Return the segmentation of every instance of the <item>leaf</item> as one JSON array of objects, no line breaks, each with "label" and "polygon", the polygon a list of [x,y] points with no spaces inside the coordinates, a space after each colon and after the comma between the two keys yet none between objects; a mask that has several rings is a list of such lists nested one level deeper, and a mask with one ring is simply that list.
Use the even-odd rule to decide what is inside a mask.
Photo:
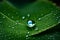
[{"label": "leaf", "polygon": [[[4,32],[2,33],[8,34],[15,35],[17,36],[17,34],[19,38],[21,35],[22,38],[21,39],[25,38],[26,35],[29,31],[29,36],[37,34],[47,30],[48,29],[49,29],[57,25],[58,23],[59,25],[60,15],[60,9],[57,7],[53,5],[51,5],[53,4],[49,2],[39,1],[35,2],[26,6],[21,9],[19,9],[17,8],[7,1],[6,1],[0,4],[0,30]],[[30,19],[34,21],[35,21],[36,25],[36,27],[38,28],[37,32],[35,29],[32,30],[27,27],[27,21],[30,20]],[[26,17],[23,21],[22,17],[25,16]],[[27,17],[28,14],[32,15],[29,17]],[[41,20],[38,20],[38,18],[41,18]],[[14,35],[13,37],[15,37]],[[11,34],[11,33],[12,33],[13,34]]]},{"label": "leaf", "polygon": [[30,37],[29,40],[60,40],[60,30],[59,32],[60,28],[60,24],[58,24],[58,25],[52,28],[41,33]]}]

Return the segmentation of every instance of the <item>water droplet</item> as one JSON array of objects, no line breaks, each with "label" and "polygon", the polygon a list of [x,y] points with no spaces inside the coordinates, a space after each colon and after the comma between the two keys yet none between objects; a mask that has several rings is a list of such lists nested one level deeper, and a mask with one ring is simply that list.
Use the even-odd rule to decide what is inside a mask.
[{"label": "water droplet", "polygon": [[56,14],[57,13],[53,14],[56,15]]},{"label": "water droplet", "polygon": [[51,25],[46,25],[49,26]]},{"label": "water droplet", "polygon": [[38,28],[38,27],[36,27],[35,29],[37,32]]},{"label": "water droplet", "polygon": [[25,17],[25,16],[23,16],[22,18],[24,21]]},{"label": "water droplet", "polygon": [[13,16],[10,18],[15,18]]},{"label": "water droplet", "polygon": [[29,39],[29,35],[26,35],[26,39]]},{"label": "water droplet", "polygon": [[19,22],[20,21],[16,20],[16,24],[19,24]]},{"label": "water droplet", "polygon": [[58,22],[59,24],[60,22],[60,18]]},{"label": "water droplet", "polygon": [[18,12],[15,13],[18,14]]},{"label": "water droplet", "polygon": [[2,34],[1,32],[0,35]]},{"label": "water droplet", "polygon": [[41,20],[41,18],[38,18],[38,20]]},{"label": "water droplet", "polygon": [[7,35],[3,35],[6,37],[7,37]]},{"label": "water droplet", "polygon": [[30,28],[35,26],[35,22],[34,24],[32,20],[29,20],[28,23],[28,27],[30,27]]},{"label": "water droplet", "polygon": [[50,39],[51,38],[54,36],[50,35]]},{"label": "water droplet", "polygon": [[18,24],[16,21],[16,26]]},{"label": "water droplet", "polygon": [[5,36],[1,35],[2,38]]},{"label": "water droplet", "polygon": [[0,21],[0,25],[2,22],[3,21]]},{"label": "water droplet", "polygon": [[8,16],[10,15],[9,13]]},{"label": "water droplet", "polygon": [[5,18],[5,16],[2,17]]},{"label": "water droplet", "polygon": [[35,39],[35,37],[32,38]]},{"label": "water droplet", "polygon": [[30,35],[26,35],[26,38],[30,37],[28,36]]},{"label": "water droplet", "polygon": [[7,39],[12,39],[10,37]]},{"label": "water droplet", "polygon": [[16,20],[16,22],[19,22],[19,20]]},{"label": "water droplet", "polygon": [[48,39],[50,39],[49,36]]},{"label": "water droplet", "polygon": [[30,14],[26,15],[29,17],[30,17]]},{"label": "water droplet", "polygon": [[58,16],[57,19],[59,18]]},{"label": "water droplet", "polygon": [[38,39],[40,40],[40,38]]},{"label": "water droplet", "polygon": [[12,27],[10,25],[7,27]]},{"label": "water droplet", "polygon": [[43,16],[43,14],[40,15]]},{"label": "water droplet", "polygon": [[29,31],[28,34],[30,33]]},{"label": "water droplet", "polygon": [[2,11],[5,12],[7,10]]},{"label": "water droplet", "polygon": [[13,27],[12,27],[13,29],[15,28]]},{"label": "water droplet", "polygon": [[57,21],[59,17],[56,17],[56,19]]}]

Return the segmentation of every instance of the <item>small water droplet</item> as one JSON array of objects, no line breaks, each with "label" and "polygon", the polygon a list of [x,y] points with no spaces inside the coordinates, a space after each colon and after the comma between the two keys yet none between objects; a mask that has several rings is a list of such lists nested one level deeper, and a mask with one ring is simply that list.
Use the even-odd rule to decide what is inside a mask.
[{"label": "small water droplet", "polygon": [[9,13],[8,16],[10,15]]},{"label": "small water droplet", "polygon": [[2,11],[5,12],[7,10]]},{"label": "small water droplet", "polygon": [[5,18],[5,16],[2,17]]},{"label": "small water droplet", "polygon": [[29,39],[29,35],[26,35],[26,39]]},{"label": "small water droplet", "polygon": [[0,21],[0,25],[2,22],[3,21]]},{"label": "small water droplet", "polygon": [[59,18],[58,16],[57,19]]},{"label": "small water droplet", "polygon": [[53,14],[56,15],[56,14],[57,13]]},{"label": "small water droplet", "polygon": [[51,25],[46,25],[49,26]]},{"label": "small water droplet", "polygon": [[50,35],[50,39],[51,38],[54,36]]},{"label": "small water droplet", "polygon": [[43,14],[40,15],[43,16]]},{"label": "small water droplet", "polygon": [[18,24],[17,21],[16,24]]},{"label": "small water droplet", "polygon": [[60,22],[60,18],[58,22],[59,24]]},{"label": "small water droplet", "polygon": [[48,39],[50,39],[49,36]]},{"label": "small water droplet", "polygon": [[3,35],[6,37],[7,37],[7,35]]},{"label": "small water droplet", "polygon": [[23,16],[22,18],[24,21],[25,17],[25,16]]},{"label": "small water droplet", "polygon": [[41,18],[38,18],[38,20],[41,20]]},{"label": "small water droplet", "polygon": [[5,36],[1,35],[2,38]]},{"label": "small water droplet", "polygon": [[19,22],[19,20],[16,20],[16,22]]},{"label": "small water droplet", "polygon": [[35,29],[37,32],[38,28],[38,27],[36,27]]},{"label": "small water droplet", "polygon": [[26,35],[26,38],[30,37],[28,36],[30,35]]},{"label": "small water droplet", "polygon": [[32,38],[35,39],[35,37]]},{"label": "small water droplet", "polygon": [[10,37],[7,39],[12,39]]},{"label": "small water droplet", "polygon": [[7,27],[12,27],[10,25]]},{"label": "small water droplet", "polygon": [[15,18],[13,16],[10,18]]},{"label": "small water droplet", "polygon": [[29,31],[28,34],[30,33]]},{"label": "small water droplet", "polygon": [[40,40],[40,38],[38,39]]},{"label": "small water droplet", "polygon": [[13,27],[12,27],[13,29],[15,28]]},{"label": "small water droplet", "polygon": [[18,12],[15,13],[18,14]]},{"label": "small water droplet", "polygon": [[2,34],[1,32],[0,35]]},{"label": "small water droplet", "polygon": [[30,14],[26,15],[29,17],[30,17]]},{"label": "small water droplet", "polygon": [[30,28],[35,26],[35,22],[34,24],[32,20],[29,20],[28,23],[28,27],[30,27]]}]

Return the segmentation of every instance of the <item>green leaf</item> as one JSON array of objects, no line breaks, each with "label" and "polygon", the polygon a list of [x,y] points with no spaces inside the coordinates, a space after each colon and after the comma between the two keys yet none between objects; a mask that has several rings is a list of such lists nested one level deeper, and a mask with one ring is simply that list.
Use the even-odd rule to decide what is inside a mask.
[{"label": "green leaf", "polygon": [[[52,3],[49,2],[44,2],[44,1],[38,1],[31,4],[29,4],[27,6],[24,7],[19,9],[16,7],[9,2],[7,1],[4,1],[3,3],[0,4],[0,30],[3,31],[3,33],[5,33],[5,34],[11,34],[11,37],[12,35],[15,35],[19,37],[21,36],[22,38],[21,39],[25,38],[26,35],[29,32],[29,36],[31,36],[31,35],[35,35],[35,34],[41,33],[41,32],[46,31],[47,29],[49,29],[55,26],[60,23],[60,8],[57,7],[53,5],[52,5]],[[28,20],[32,20],[35,21],[37,29],[38,28],[38,30],[35,30],[35,28],[33,28],[33,30],[31,30],[30,28],[27,27],[27,22]],[[23,20],[22,17],[25,16],[25,19]],[[30,17],[27,16],[28,14],[30,14]],[[42,18],[40,20],[37,19]],[[15,37],[15,36],[12,36]],[[12,34],[11,33],[12,33]]]},{"label": "green leaf", "polygon": [[58,24],[58,25],[52,28],[41,33],[30,37],[29,40],[60,40],[60,30],[59,32],[60,28],[60,24]]}]

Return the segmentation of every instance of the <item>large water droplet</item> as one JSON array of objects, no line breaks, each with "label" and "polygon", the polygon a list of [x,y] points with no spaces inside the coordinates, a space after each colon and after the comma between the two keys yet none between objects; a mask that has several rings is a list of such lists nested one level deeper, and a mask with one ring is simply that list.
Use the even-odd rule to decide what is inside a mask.
[{"label": "large water droplet", "polygon": [[28,27],[30,27],[30,28],[35,26],[35,23],[31,20],[29,20],[28,23]]}]

